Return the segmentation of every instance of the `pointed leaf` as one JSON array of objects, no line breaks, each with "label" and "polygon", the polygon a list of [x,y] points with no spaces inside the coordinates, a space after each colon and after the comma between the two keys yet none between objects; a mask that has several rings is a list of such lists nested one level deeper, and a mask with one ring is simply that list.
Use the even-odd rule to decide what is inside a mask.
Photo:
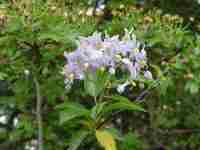
[{"label": "pointed leaf", "polygon": [[127,110],[134,111],[141,111],[145,112],[145,111],[142,107],[135,103],[130,101],[126,97],[120,96],[114,96],[113,95],[112,100],[115,100],[112,103],[107,106],[104,110],[105,113],[107,113],[118,110],[121,111]]},{"label": "pointed leaf", "polygon": [[96,137],[98,141],[105,150],[117,150],[115,139],[113,138],[112,134],[111,134],[107,131],[96,130]]},{"label": "pointed leaf", "polygon": [[108,79],[108,77],[109,77],[107,73],[101,70],[97,70],[95,73],[91,72],[88,72],[86,75],[86,77],[84,81],[84,87],[86,92],[91,96],[96,97],[102,92],[105,87],[105,84]]},{"label": "pointed leaf", "polygon": [[77,150],[78,148],[86,137],[88,136],[89,132],[87,131],[82,130],[73,135],[72,139],[70,141],[68,150]]},{"label": "pointed leaf", "polygon": [[87,118],[91,116],[88,115],[90,115],[90,111],[83,107],[82,105],[73,103],[67,103],[64,105],[58,106],[56,107],[60,109],[60,124],[62,124],[66,122],[79,117],[83,117]]},{"label": "pointed leaf", "polygon": [[142,107],[138,105],[133,103],[134,102],[127,102],[129,103],[123,102],[118,102],[116,103],[110,104],[105,110],[105,111],[110,112],[116,110],[125,111],[123,110],[138,111],[143,111],[144,112],[145,111]]},{"label": "pointed leaf", "polygon": [[100,115],[104,108],[104,107],[107,103],[108,102],[103,102],[98,104],[97,104],[92,108],[91,112],[91,116],[94,120],[98,120],[99,115]]}]

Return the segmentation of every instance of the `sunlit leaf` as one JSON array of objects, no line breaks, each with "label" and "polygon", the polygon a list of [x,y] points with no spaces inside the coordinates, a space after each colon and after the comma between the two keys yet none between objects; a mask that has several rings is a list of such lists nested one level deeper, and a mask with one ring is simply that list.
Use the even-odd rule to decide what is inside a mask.
[{"label": "sunlit leaf", "polygon": [[112,134],[111,134],[107,131],[96,130],[96,137],[101,146],[104,147],[105,150],[117,150],[115,139],[113,138]]}]

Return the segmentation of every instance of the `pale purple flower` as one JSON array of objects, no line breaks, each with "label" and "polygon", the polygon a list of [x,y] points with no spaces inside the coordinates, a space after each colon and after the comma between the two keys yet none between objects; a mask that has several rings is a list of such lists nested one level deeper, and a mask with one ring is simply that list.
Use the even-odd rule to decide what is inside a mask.
[{"label": "pale purple flower", "polygon": [[105,54],[111,57],[113,57],[117,54],[121,52],[120,47],[120,43],[119,36],[115,36],[111,37],[106,37],[103,42],[103,46],[102,50],[103,50]]},{"label": "pale purple flower", "polygon": [[79,41],[78,43],[79,47],[84,49],[85,48],[92,47],[90,48],[100,49],[101,47],[102,42],[101,33],[94,32],[92,36],[86,37],[81,37],[80,36]]},{"label": "pale purple flower", "polygon": [[126,55],[133,52],[133,50],[139,48],[139,44],[134,41],[133,41],[129,39],[130,40],[125,41],[121,41],[120,44],[120,49],[123,56],[127,56]]},{"label": "pale purple flower", "polygon": [[127,81],[125,83],[118,85],[117,90],[117,92],[121,94],[122,93],[124,92],[126,87],[131,83]]},{"label": "pale purple flower", "polygon": [[152,73],[151,72],[147,70],[147,71],[144,72],[144,77],[147,79],[152,80],[153,78]]},{"label": "pale purple flower", "polygon": [[[94,71],[94,72],[98,69],[103,68],[108,69],[109,73],[114,75],[117,69],[123,69],[127,70],[130,74],[130,80],[137,80],[139,75],[144,74],[144,77],[148,79],[153,79],[152,75],[150,71],[142,71],[146,65],[147,59],[146,52],[143,47],[143,49],[139,51],[140,43],[136,41],[136,37],[126,30],[124,37],[121,40],[118,35],[111,37],[107,35],[103,40],[101,34],[96,32],[92,36],[86,37],[80,37],[78,42],[78,46],[76,50],[72,52],[66,53],[65,51],[64,55],[67,61],[67,63],[64,68],[64,74],[66,78],[71,80],[76,79],[83,80],[87,71]],[[123,85],[119,86],[119,91],[123,91],[127,84],[123,84]]]},{"label": "pale purple flower", "polygon": [[123,62],[125,66],[128,70],[130,73],[130,78],[132,79],[136,79],[140,68],[138,67],[140,67],[137,63],[135,64],[128,59],[127,58],[123,58],[125,59],[122,59],[122,63]]},{"label": "pale purple flower", "polygon": [[138,72],[136,66],[132,65],[130,66],[129,67],[130,75],[131,79],[135,80],[136,78],[137,80]]},{"label": "pale purple flower", "polygon": [[114,73],[115,75],[115,68],[111,67],[110,69],[109,67],[109,73],[113,75]]},{"label": "pale purple flower", "polygon": [[122,60],[122,64],[123,63],[126,65],[131,65],[133,63],[127,58],[123,58]]},{"label": "pale purple flower", "polygon": [[146,52],[143,48],[141,51],[135,54],[135,57],[136,61],[140,62],[141,61],[146,61]]},{"label": "pale purple flower", "polygon": [[65,65],[64,69],[64,73],[67,78],[71,78],[78,79],[82,80],[84,77],[84,72],[82,67],[80,67],[80,65],[70,63],[70,64]]}]

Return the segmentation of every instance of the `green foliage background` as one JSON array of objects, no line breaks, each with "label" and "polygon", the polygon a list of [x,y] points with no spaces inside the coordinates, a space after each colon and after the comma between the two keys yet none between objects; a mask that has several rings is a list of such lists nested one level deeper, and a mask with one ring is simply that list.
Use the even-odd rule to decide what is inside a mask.
[{"label": "green foliage background", "polygon": [[[30,1],[26,0],[12,1],[0,1],[0,108],[0,115],[7,114],[8,120],[6,125],[0,123],[0,149],[19,150],[24,149],[24,145],[32,139],[37,138],[37,121],[35,117],[36,109],[36,90],[33,80],[36,75],[41,88],[41,94],[43,99],[42,110],[44,130],[44,148],[48,150],[59,150],[66,149],[71,137],[86,136],[88,135],[80,133],[75,134],[75,130],[70,129],[76,125],[68,123],[70,125],[60,124],[59,115],[60,111],[56,106],[69,101],[76,101],[84,95],[73,90],[74,97],[69,94],[65,91],[63,75],[60,73],[65,62],[62,52],[73,50],[76,46],[74,42],[80,35],[89,36],[95,31],[107,31],[110,35],[118,34],[123,35],[124,28],[133,29],[139,41],[146,44],[151,67],[154,77],[159,79],[159,85],[155,88],[151,89],[142,103],[147,113],[127,112],[120,113],[113,122],[119,118],[124,122],[118,126],[125,139],[118,143],[121,150],[143,150],[155,149],[161,147],[168,149],[196,150],[200,148],[200,104],[199,100],[200,92],[200,30],[199,13],[200,7],[197,1],[181,1],[181,6],[179,0],[174,1],[154,0],[150,1],[114,0],[110,0],[103,15],[87,16],[86,13],[89,8],[94,7],[94,1],[89,2],[86,0],[49,0],[45,1],[35,0]],[[89,139],[80,144],[79,150],[92,150],[101,148]],[[137,87],[132,95],[129,91],[124,95],[131,99],[143,91],[142,87]],[[16,128],[13,125],[13,119],[18,116],[19,122]],[[86,100],[86,104],[90,105],[91,101]],[[26,75],[28,70],[31,75]]]}]

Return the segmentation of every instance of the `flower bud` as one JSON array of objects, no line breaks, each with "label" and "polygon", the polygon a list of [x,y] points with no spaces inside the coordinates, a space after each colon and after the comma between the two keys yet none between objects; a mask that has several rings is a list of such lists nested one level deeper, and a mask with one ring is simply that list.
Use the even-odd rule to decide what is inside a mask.
[{"label": "flower bud", "polygon": [[99,8],[103,10],[104,8],[105,10],[105,5],[100,5],[100,7]]},{"label": "flower bud", "polygon": [[78,14],[81,15],[84,13],[83,10],[80,10]]},{"label": "flower bud", "polygon": [[176,101],[176,105],[180,105],[182,103],[180,101]]},{"label": "flower bud", "polygon": [[25,71],[24,69],[24,74],[28,76],[30,73],[30,71],[26,69]]},{"label": "flower bud", "polygon": [[100,69],[103,73],[105,71],[105,67],[101,67]]},{"label": "flower bud", "polygon": [[110,69],[109,67],[109,73],[113,75],[114,73],[115,75],[115,70],[112,66]]},{"label": "flower bud", "polygon": [[85,69],[88,69],[89,67],[89,63],[85,63],[84,66]]},{"label": "flower bud", "polygon": [[163,105],[163,109],[165,110],[168,109],[167,105]]},{"label": "flower bud", "polygon": [[86,13],[87,16],[92,16],[93,14],[93,8],[89,8]]},{"label": "flower bud", "polygon": [[136,87],[136,84],[133,80],[131,83],[133,87]]},{"label": "flower bud", "polygon": [[52,5],[51,10],[53,10],[53,11],[57,9],[57,7],[55,6],[53,6]]},{"label": "flower bud", "polygon": [[74,78],[74,74],[70,74],[69,77],[70,80],[73,80]]},{"label": "flower bud", "polygon": [[139,49],[137,48],[136,48],[132,50],[136,53],[139,53]]},{"label": "flower bud", "polygon": [[152,73],[151,72],[147,70],[147,71],[144,72],[144,77],[147,79],[152,80],[153,78]]},{"label": "flower bud", "polygon": [[66,12],[64,12],[64,17],[68,17],[68,13]]},{"label": "flower bud", "polygon": [[126,7],[122,4],[120,4],[120,9],[124,9]]},{"label": "flower bud", "polygon": [[120,94],[123,93],[126,87],[126,86],[130,84],[127,80],[124,84],[122,84],[118,85],[117,90]]},{"label": "flower bud", "polygon": [[121,60],[123,58],[118,54],[116,55],[115,56],[117,60]]}]

